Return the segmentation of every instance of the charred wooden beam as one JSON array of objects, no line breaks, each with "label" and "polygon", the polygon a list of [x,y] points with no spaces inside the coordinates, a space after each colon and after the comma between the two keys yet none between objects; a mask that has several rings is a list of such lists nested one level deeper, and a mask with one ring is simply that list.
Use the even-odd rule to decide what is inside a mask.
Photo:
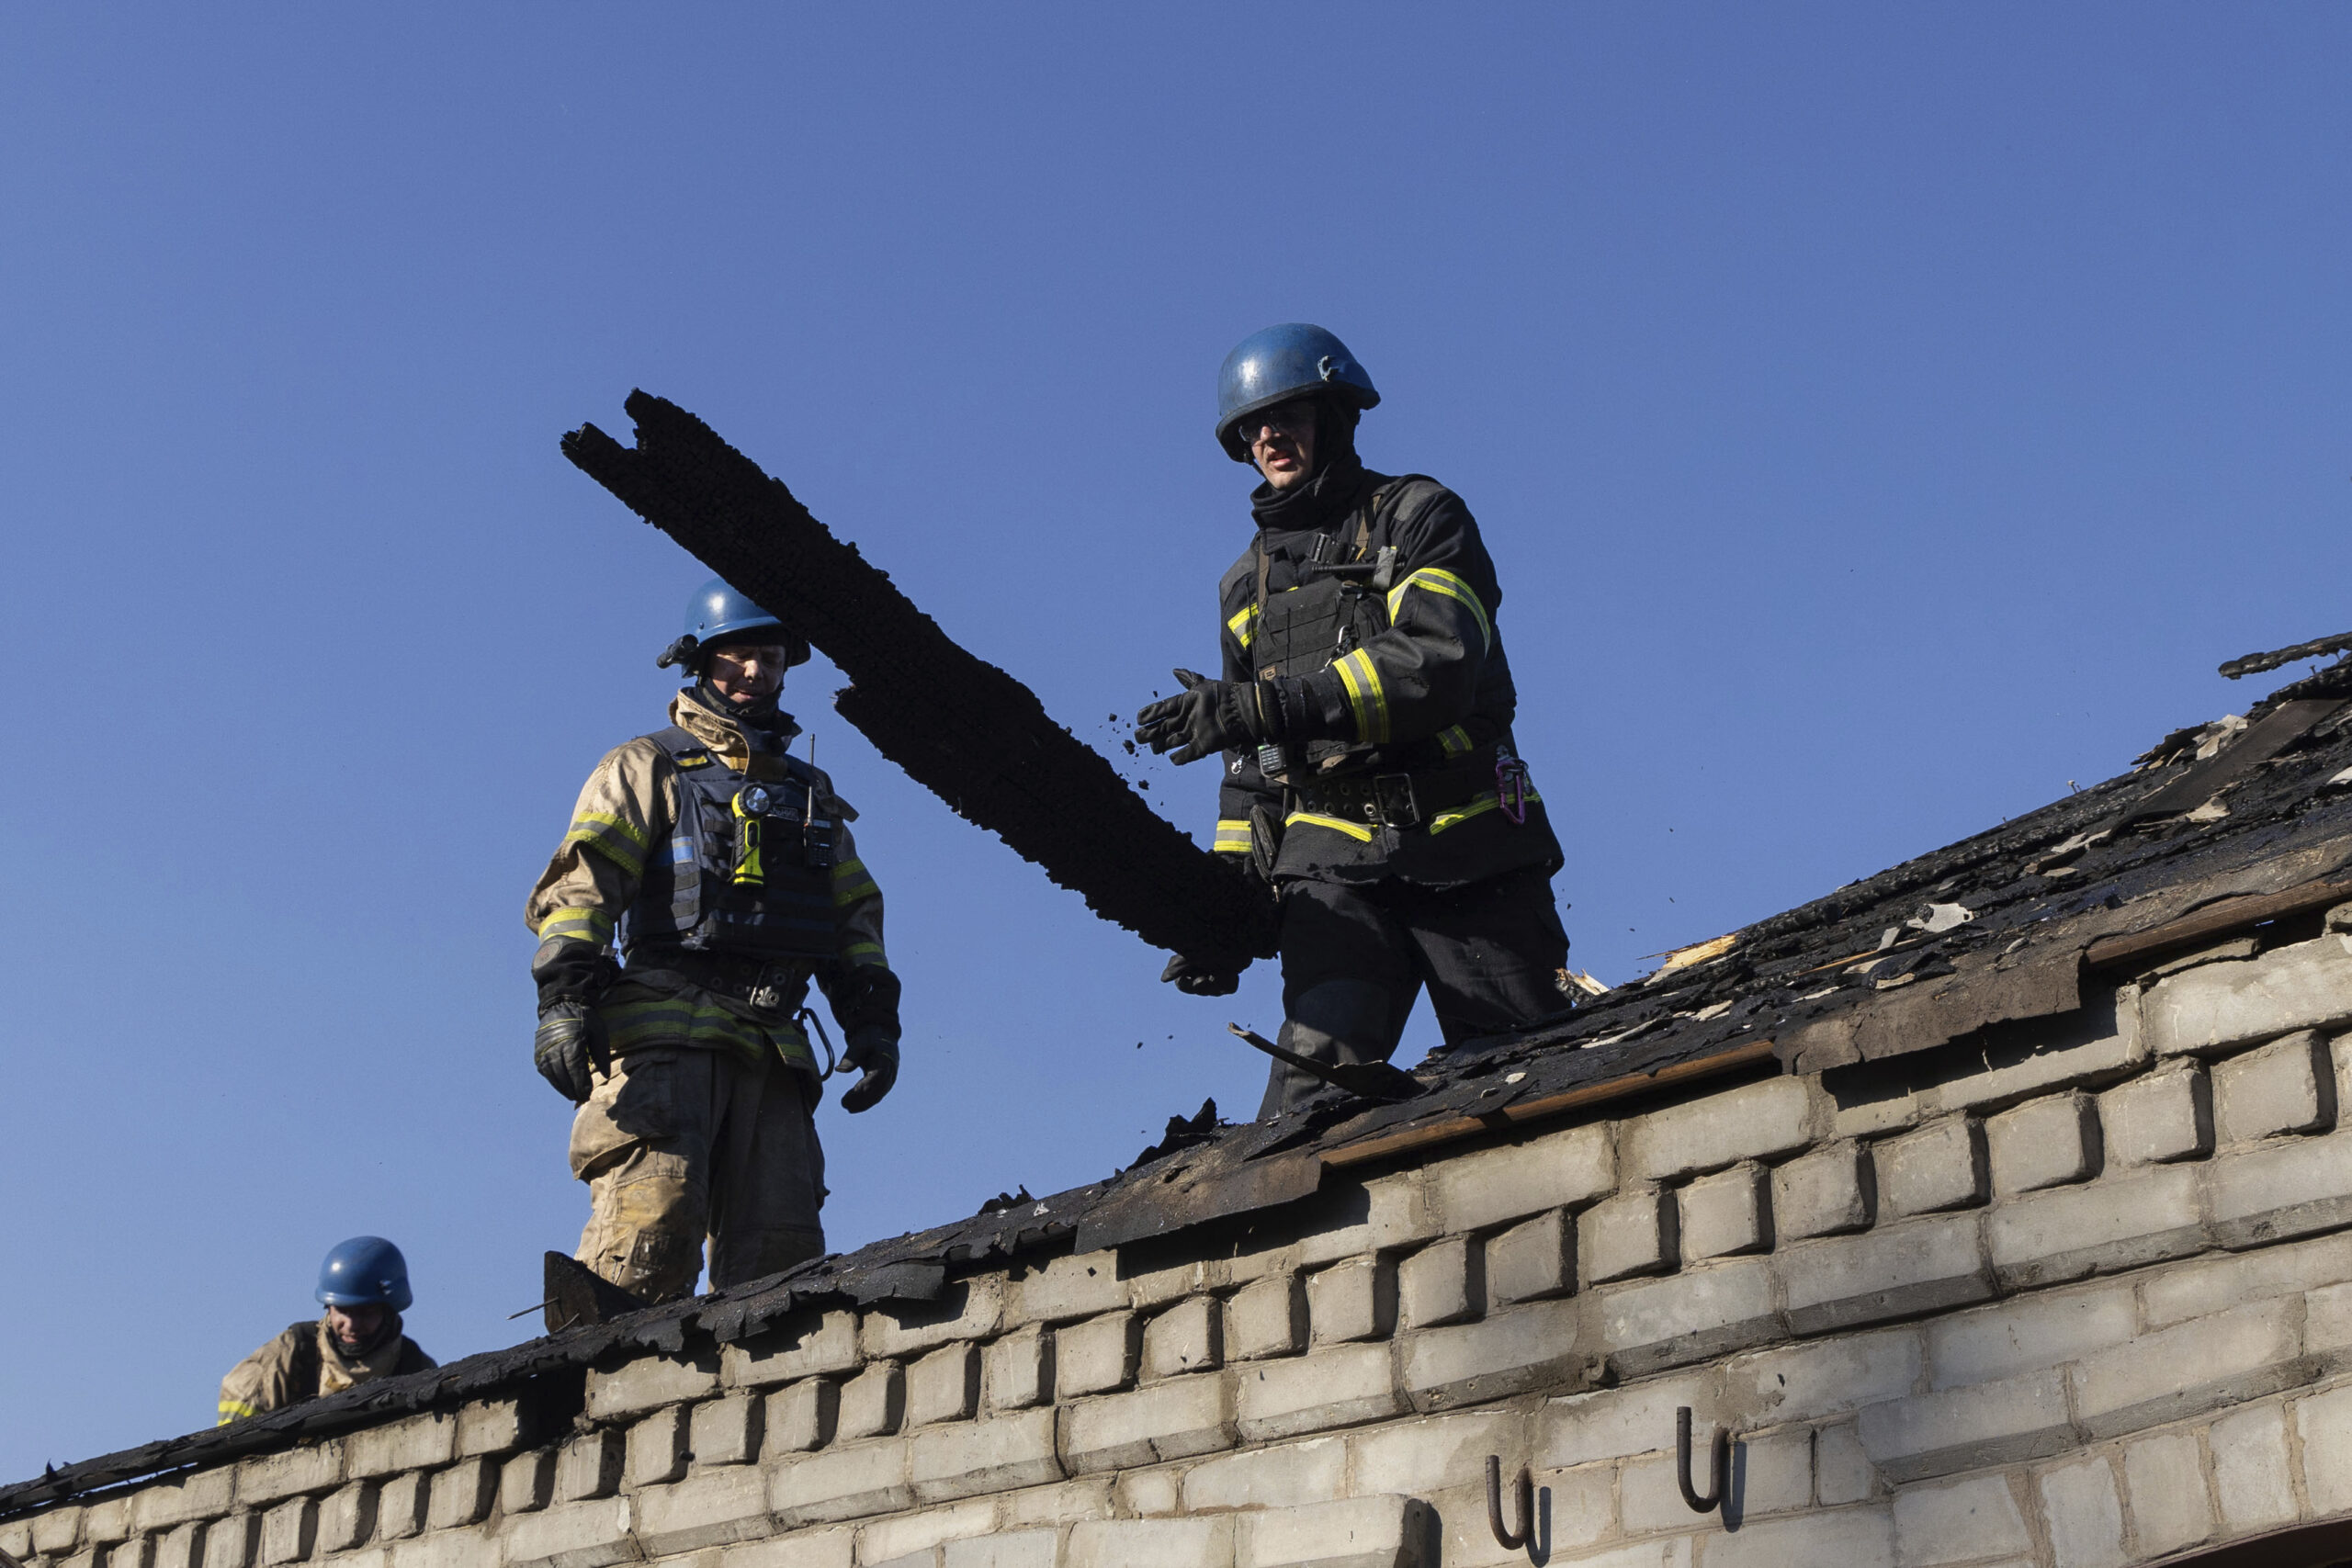
[{"label": "charred wooden beam", "polygon": [[624,502],[831,659],[853,682],[836,695],[835,709],[887,756],[967,819],[991,830],[1102,916],[1159,947],[1198,958],[1234,960],[1272,953],[1272,901],[1229,861],[1207,852],[1155,812],[1104,759],[1052,719],[1027,686],[957,645],[850,544],[834,537],[787,490],[687,411],[638,390],[624,404],[637,427],[632,449],[589,423],[562,438],[564,455]]}]

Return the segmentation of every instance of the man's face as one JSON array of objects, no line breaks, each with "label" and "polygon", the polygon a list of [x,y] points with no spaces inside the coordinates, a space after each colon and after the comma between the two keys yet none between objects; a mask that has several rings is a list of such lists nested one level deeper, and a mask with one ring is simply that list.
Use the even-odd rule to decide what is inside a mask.
[{"label": "man's face", "polygon": [[351,1305],[329,1305],[326,1314],[326,1321],[340,1348],[353,1353],[372,1343],[382,1331],[388,1309],[380,1303]]},{"label": "man's face", "polygon": [[706,673],[711,686],[731,704],[746,705],[775,697],[784,683],[788,650],[784,645],[731,645],[710,653]]},{"label": "man's face", "polygon": [[1247,443],[1253,462],[1274,491],[1283,491],[1304,481],[1313,468],[1317,409],[1311,397],[1293,400],[1243,418],[1238,426],[1240,438]]}]

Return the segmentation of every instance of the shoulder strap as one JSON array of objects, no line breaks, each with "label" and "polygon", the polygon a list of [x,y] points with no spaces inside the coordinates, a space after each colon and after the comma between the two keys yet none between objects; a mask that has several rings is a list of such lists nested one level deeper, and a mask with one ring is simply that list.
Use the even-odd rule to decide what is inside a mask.
[{"label": "shoulder strap", "polygon": [[313,1398],[319,1395],[322,1381],[322,1359],[319,1343],[320,1325],[317,1319],[290,1326],[306,1331],[297,1336],[288,1371],[290,1396],[296,1400]]}]

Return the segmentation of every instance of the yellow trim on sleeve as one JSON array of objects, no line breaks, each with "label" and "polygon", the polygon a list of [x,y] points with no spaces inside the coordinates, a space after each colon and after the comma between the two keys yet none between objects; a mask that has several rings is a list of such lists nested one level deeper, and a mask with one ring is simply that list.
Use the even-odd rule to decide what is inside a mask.
[{"label": "yellow trim on sleeve", "polygon": [[1212,846],[1215,852],[1234,853],[1250,853],[1252,846],[1250,824],[1246,819],[1218,819]]},{"label": "yellow trim on sleeve", "polygon": [[1440,731],[1436,738],[1444,755],[1448,757],[1457,756],[1471,750],[1472,744],[1464,728],[1457,725]]},{"label": "yellow trim on sleeve", "polygon": [[1256,635],[1259,608],[1254,603],[1246,606],[1227,621],[1227,629],[1235,638],[1239,647],[1246,652],[1252,645]]},{"label": "yellow trim on sleeve", "polygon": [[221,1399],[218,1404],[219,1418],[215,1426],[224,1426],[237,1419],[254,1417],[261,1413],[256,1407],[244,1402],[232,1399]]},{"label": "yellow trim on sleeve", "polygon": [[1415,586],[1453,598],[1470,608],[1479,626],[1485,646],[1490,649],[1493,643],[1492,626],[1487,612],[1475,592],[1464,580],[1454,573],[1437,568],[1423,568],[1414,571],[1390,592],[1386,599],[1391,623],[1396,620],[1403,595]]},{"label": "yellow trim on sleeve", "polygon": [[1385,691],[1368,649],[1359,649],[1340,659],[1333,667],[1340,674],[1358,726],[1358,739],[1379,743],[1389,739],[1388,707]]},{"label": "yellow trim on sleeve", "polygon": [[543,921],[537,933],[542,941],[561,937],[571,937],[578,931],[580,940],[586,940],[601,945],[609,935],[613,925],[612,917],[603,909],[587,907],[570,907],[555,909]]}]

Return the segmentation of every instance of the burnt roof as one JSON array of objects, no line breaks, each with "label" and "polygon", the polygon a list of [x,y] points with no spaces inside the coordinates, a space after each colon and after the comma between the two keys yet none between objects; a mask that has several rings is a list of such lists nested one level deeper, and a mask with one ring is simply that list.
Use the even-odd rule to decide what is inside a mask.
[{"label": "burnt roof", "polygon": [[1948,1044],[2005,1023],[2074,1010],[2085,976],[2125,977],[2231,929],[2311,917],[2351,895],[2352,657],[2228,719],[2169,735],[2127,773],[1983,833],[1669,956],[1662,966],[1535,1029],[1434,1050],[1415,1071],[1425,1091],[1404,1102],[1375,1106],[1327,1090],[1298,1114],[1259,1124],[1171,1118],[1170,1137],[1125,1171],[1058,1194],[993,1199],[974,1216],[807,1263],[783,1275],[554,1335],[264,1416],[62,1468],[0,1491],[0,1517],[186,1467],[204,1465],[467,1399],[520,1394],[552,1421],[577,1411],[582,1370],[639,1350],[681,1351],[691,1337],[737,1341],[808,1307],[855,1305],[933,1314],[951,1308],[958,1275],[1226,1225],[1260,1233],[1320,1189],[1324,1175],[1408,1161],[1442,1144],[1554,1122],[1629,1096],[1735,1074],[1833,1070]]}]

